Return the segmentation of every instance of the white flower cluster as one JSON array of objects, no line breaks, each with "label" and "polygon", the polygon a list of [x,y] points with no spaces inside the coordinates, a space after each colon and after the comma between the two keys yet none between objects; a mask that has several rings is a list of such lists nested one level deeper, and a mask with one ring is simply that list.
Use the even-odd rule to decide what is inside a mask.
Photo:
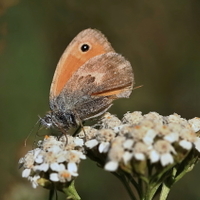
[{"label": "white flower cluster", "polygon": [[126,113],[121,121],[115,116],[109,113],[105,113],[101,121],[93,127],[85,126],[81,132],[75,137],[65,135],[58,139],[57,137],[51,136],[46,136],[44,140],[39,142],[37,148],[29,152],[19,161],[23,168],[22,176],[29,179],[32,183],[33,187],[36,188],[40,179],[44,178],[52,182],[62,183],[69,182],[78,176],[78,166],[81,160],[86,158],[86,152],[89,157],[98,162],[108,171],[115,171],[120,167],[130,166],[133,168],[135,162],[145,162],[147,161],[152,164],[160,164],[163,168],[167,165],[182,162],[178,160],[181,154],[185,155],[193,149],[198,152],[200,152],[200,139],[196,134],[200,129],[200,118],[195,118],[187,120],[175,114],[164,117],[155,112],[151,112],[144,115],[140,112],[136,111],[132,113]]},{"label": "white flower cluster", "polygon": [[83,140],[77,137],[67,136],[62,136],[59,140],[53,136],[45,136],[44,140],[38,142],[38,148],[28,152],[24,157],[20,159],[19,164],[23,165],[24,169],[22,173],[22,177],[27,178],[31,181],[33,188],[37,188],[39,179],[44,178],[49,179],[50,181],[63,183],[69,181],[71,181],[74,177],[78,176],[78,165],[82,159],[86,159],[86,157],[83,153]]},{"label": "white flower cluster", "polygon": [[189,152],[193,148],[200,152],[200,138],[196,134],[200,129],[200,118],[194,118],[188,121],[176,114],[171,115],[164,117],[155,112],[151,112],[145,115],[137,111],[132,113],[126,113],[121,121],[116,117],[108,113],[105,114],[101,122],[101,129],[99,130],[89,127],[85,127],[84,129],[86,133],[86,139],[85,146],[91,150],[98,148],[99,153],[106,153],[107,157],[104,168],[109,171],[116,171],[120,165],[127,165],[134,160],[139,161],[144,161],[149,160],[152,164],[160,162],[163,167],[169,164],[173,164],[177,155],[185,150]]}]

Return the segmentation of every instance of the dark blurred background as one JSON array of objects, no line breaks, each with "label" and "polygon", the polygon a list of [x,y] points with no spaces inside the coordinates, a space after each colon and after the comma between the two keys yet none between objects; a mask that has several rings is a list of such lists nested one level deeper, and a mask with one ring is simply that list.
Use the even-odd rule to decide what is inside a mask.
[{"label": "dark blurred background", "polygon": [[[170,0],[166,1],[152,0],[112,0],[108,1],[80,0],[0,0],[0,101],[0,180],[0,199],[7,200],[41,200],[48,199],[48,191],[42,188],[33,189],[28,181],[21,178],[21,172],[18,168],[18,161],[31,147],[34,135],[28,142],[28,147],[24,147],[24,140],[38,119],[38,115],[42,116],[49,110],[48,101],[49,90],[53,74],[57,63],[62,53],[68,44],[79,31],[89,27],[101,30],[109,39],[116,51],[124,55],[132,64],[135,76],[136,86],[143,85],[142,88],[134,90],[130,99],[117,100],[109,111],[121,117],[126,111],[141,111],[145,114],[151,111],[155,111],[163,115],[168,115],[175,112],[188,119],[200,115],[200,19],[200,0]],[[129,199],[122,185],[115,177],[100,169],[91,161],[81,162],[80,175],[76,182],[77,188],[83,200],[93,199],[97,200],[108,199],[118,200]],[[174,186],[168,199],[196,200],[200,198],[199,182],[200,174],[198,164],[195,169]],[[58,199],[65,199],[62,195]]]}]

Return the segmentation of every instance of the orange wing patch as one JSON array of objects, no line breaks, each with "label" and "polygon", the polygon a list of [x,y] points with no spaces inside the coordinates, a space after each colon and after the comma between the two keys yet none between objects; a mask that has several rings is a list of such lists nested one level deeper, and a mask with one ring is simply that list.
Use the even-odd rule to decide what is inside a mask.
[{"label": "orange wing patch", "polygon": [[100,92],[91,94],[91,96],[116,96],[116,99],[118,95],[121,94],[126,91],[130,89],[128,88],[132,86],[130,85],[126,86],[122,87],[124,88],[117,88],[112,90]]},{"label": "orange wing patch", "polygon": [[[68,81],[77,70],[84,64],[93,57],[102,54],[112,51],[114,52],[114,51],[110,44],[107,40],[103,34],[96,30],[90,29],[86,29],[77,35],[72,41],[66,49],[61,58],[57,66],[53,79],[50,92],[50,95],[55,97],[59,95]],[[81,52],[80,49],[80,45],[85,43],[90,45],[91,49],[87,52]]]}]

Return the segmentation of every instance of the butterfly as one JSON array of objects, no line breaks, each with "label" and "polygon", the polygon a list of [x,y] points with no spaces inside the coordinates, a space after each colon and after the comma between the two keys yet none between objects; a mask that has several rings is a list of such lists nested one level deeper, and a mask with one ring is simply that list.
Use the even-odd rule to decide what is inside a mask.
[{"label": "butterfly", "polygon": [[134,78],[132,68],[130,62],[126,60],[123,56],[115,52],[105,36],[98,30],[89,28],[80,32],[71,42],[67,47],[60,59],[57,65],[51,85],[49,98],[50,110],[41,120],[41,122],[44,126],[56,128],[66,135],[70,128],[79,126],[82,122],[92,118],[95,118],[105,113],[112,105],[113,100],[120,98],[128,98],[132,91],[134,83]]}]

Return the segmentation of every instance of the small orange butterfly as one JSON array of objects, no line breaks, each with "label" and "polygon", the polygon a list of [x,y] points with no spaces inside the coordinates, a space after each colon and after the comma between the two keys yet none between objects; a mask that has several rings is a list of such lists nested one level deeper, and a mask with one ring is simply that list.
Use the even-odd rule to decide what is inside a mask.
[{"label": "small orange butterfly", "polygon": [[113,100],[120,98],[128,98],[132,92],[134,80],[131,64],[124,57],[117,53],[116,53],[107,39],[100,31],[93,29],[86,29],[81,32],[73,39],[64,52],[58,63],[51,86],[49,99],[51,111],[46,114],[44,118],[41,119],[41,123],[45,126],[58,128],[62,133],[66,134],[71,127],[75,127],[81,124],[81,122],[101,115],[107,111],[112,105]]}]

